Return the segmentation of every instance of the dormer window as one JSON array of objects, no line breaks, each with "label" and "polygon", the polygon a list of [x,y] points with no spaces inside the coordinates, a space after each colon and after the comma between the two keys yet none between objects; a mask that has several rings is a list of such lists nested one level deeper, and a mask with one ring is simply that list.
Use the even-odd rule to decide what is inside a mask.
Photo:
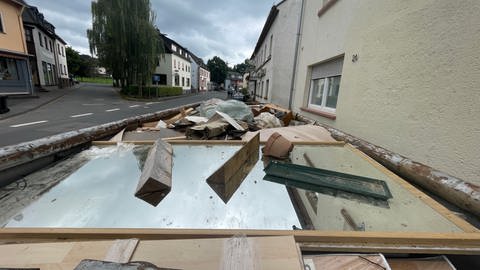
[{"label": "dormer window", "polygon": [[177,50],[177,49],[175,45],[173,44],[172,43],[171,48],[175,53]]}]

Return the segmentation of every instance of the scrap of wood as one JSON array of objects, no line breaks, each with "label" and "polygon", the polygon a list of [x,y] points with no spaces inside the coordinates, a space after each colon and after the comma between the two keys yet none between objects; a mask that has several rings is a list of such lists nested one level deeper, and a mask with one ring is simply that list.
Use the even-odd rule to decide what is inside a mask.
[{"label": "scrap of wood", "polygon": [[390,269],[388,264],[384,256],[380,254],[325,254],[327,255],[322,255],[304,256],[303,258],[305,265],[305,269],[321,269],[338,270],[351,269],[374,270],[383,270]]},{"label": "scrap of wood", "polygon": [[192,108],[190,108],[186,110],[185,109],[181,109],[183,110],[178,114],[174,116],[169,119],[163,121],[167,124],[167,125],[172,124],[181,119],[182,119],[190,114],[194,109]]},{"label": "scrap of wood", "polygon": [[224,120],[232,126],[237,130],[241,131],[245,131],[246,130],[231,117],[227,114],[219,111],[216,111],[214,115],[209,119],[207,123],[209,123],[220,120]]},{"label": "scrap of wood", "polygon": [[140,239],[117,239],[112,245],[108,251],[104,259],[106,261],[120,263],[125,263],[129,262],[138,244],[139,240]]},{"label": "scrap of wood", "polygon": [[173,151],[171,145],[159,139],[154,144],[151,150],[150,150],[140,177],[138,185],[135,194],[135,196],[155,206],[170,192],[172,183],[171,176],[172,178],[172,157]]},{"label": "scrap of wood", "polygon": [[177,137],[171,137],[163,138],[161,139],[165,141],[180,140],[185,140],[187,139],[186,136],[175,136]]},{"label": "scrap of wood", "polygon": [[207,182],[210,186],[226,204],[257,162],[259,158],[259,136],[258,134],[253,138],[239,150],[226,162],[209,177],[207,178]]},{"label": "scrap of wood", "polygon": [[126,129],[125,127],[124,129],[123,129],[110,139],[109,141],[114,142],[121,142],[123,138],[124,133]]}]

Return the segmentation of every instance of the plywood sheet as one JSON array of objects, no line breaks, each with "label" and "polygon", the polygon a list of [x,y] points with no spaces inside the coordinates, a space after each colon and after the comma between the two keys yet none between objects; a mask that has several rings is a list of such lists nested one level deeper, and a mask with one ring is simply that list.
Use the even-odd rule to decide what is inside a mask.
[{"label": "plywood sheet", "polygon": [[288,140],[292,142],[336,142],[336,141],[325,128],[319,126],[311,125],[305,125],[301,126],[293,126],[277,128],[266,129],[255,132],[248,132],[243,136],[243,140],[247,141],[260,132],[260,142],[265,143],[271,135],[276,132],[280,134]]},{"label": "plywood sheet", "polygon": [[[206,269],[224,269],[225,264],[232,267],[227,269],[244,269],[239,266],[248,265],[251,270],[261,269],[290,270],[302,269],[294,238],[289,236],[271,237],[248,238],[244,237],[225,239],[169,240],[140,241],[130,261],[145,261],[150,262],[160,267],[182,269],[186,270],[191,269],[199,270]],[[83,259],[90,259],[103,260],[115,241],[93,241],[89,242],[76,242],[0,245],[0,267],[28,268],[39,267],[43,269],[72,269]],[[238,258],[242,261],[234,261],[228,258]]]},{"label": "plywood sheet", "polygon": [[388,264],[383,255],[379,254],[333,254],[331,255],[326,255],[306,256],[302,257],[305,264],[305,269],[316,270],[324,269],[333,270],[342,270],[346,269],[357,270],[370,270],[389,269]]}]

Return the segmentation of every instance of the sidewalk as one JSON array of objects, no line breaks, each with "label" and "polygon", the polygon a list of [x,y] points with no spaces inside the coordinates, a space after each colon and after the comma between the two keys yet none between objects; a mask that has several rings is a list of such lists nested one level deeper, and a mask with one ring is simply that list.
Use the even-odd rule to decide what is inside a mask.
[{"label": "sidewalk", "polygon": [[68,93],[80,87],[80,85],[78,84],[68,88],[59,89],[57,86],[47,87],[42,87],[49,92],[43,91],[37,91],[36,96],[18,96],[8,97],[7,101],[7,105],[10,110],[9,112],[0,115],[0,120],[4,120],[36,109],[54,101],[62,97]]}]

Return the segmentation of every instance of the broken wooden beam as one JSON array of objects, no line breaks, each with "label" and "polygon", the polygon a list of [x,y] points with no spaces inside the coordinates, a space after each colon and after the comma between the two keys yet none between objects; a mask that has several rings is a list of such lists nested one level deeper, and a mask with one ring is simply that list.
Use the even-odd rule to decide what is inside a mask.
[{"label": "broken wooden beam", "polygon": [[225,203],[227,203],[257,162],[259,158],[259,134],[258,134],[250,140],[226,162],[209,177],[207,178],[207,182],[210,186]]},{"label": "broken wooden beam", "polygon": [[135,193],[135,196],[149,203],[154,206],[157,206],[164,197],[170,192],[172,183],[171,176],[172,178],[172,155],[173,153],[172,146],[160,139],[155,142],[152,148],[149,152]]}]

